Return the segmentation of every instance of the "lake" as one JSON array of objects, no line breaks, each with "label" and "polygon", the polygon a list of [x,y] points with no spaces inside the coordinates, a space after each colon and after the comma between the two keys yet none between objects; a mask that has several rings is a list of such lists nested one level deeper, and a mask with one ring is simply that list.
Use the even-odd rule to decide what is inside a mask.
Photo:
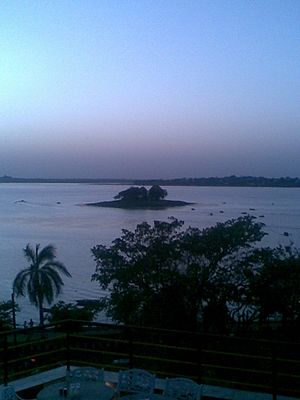
[{"label": "lake", "polygon": [[[268,245],[289,244],[291,240],[296,246],[300,248],[300,188],[259,188],[205,187],[165,187],[169,193],[168,200],[180,200],[196,203],[188,206],[172,208],[164,210],[125,210],[113,208],[85,207],[84,203],[112,200],[113,196],[129,186],[116,185],[67,184],[49,184],[13,183],[9,184],[0,184],[0,254],[1,282],[0,300],[10,300],[13,280],[19,270],[27,266],[22,250],[28,243],[45,245],[52,243],[57,247],[57,259],[64,263],[72,275],[71,279],[65,278],[64,292],[58,300],[69,302],[84,298],[95,299],[103,295],[97,283],[91,281],[91,276],[96,268],[90,249],[97,244],[110,244],[113,239],[120,236],[122,228],[134,229],[137,224],[146,221],[150,223],[154,220],[166,220],[170,215],[185,221],[185,227],[191,226],[203,228],[249,213],[265,224],[265,231],[269,234],[260,243],[264,246]],[[24,320],[31,318],[37,323],[38,311],[29,304],[27,299],[17,299],[22,311],[17,314],[17,323],[22,325]],[[105,316],[100,317],[105,321]]]}]

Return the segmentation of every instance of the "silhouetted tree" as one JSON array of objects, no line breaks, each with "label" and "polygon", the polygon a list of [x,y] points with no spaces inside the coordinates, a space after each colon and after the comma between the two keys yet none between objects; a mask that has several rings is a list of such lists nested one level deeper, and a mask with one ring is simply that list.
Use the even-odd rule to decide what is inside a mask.
[{"label": "silhouetted tree", "polygon": [[126,201],[134,201],[147,200],[147,197],[148,193],[146,188],[144,187],[131,187],[127,189],[118,193],[115,197],[114,195],[114,199],[118,199]]},{"label": "silhouetted tree", "polygon": [[64,320],[73,320],[92,321],[99,310],[100,306],[91,305],[79,306],[75,304],[71,303],[66,303],[61,301],[51,307],[48,314],[47,318],[50,323],[58,322]]},{"label": "silhouetted tree", "polygon": [[[94,247],[92,251],[96,264],[96,270],[92,278],[100,283],[101,289],[111,289],[110,295],[103,301],[103,305],[114,320],[132,324],[138,324],[174,328],[196,329],[210,309],[211,320],[220,318],[224,319],[223,330],[229,319],[228,303],[235,300],[235,283],[232,266],[233,259],[239,259],[242,252],[251,252],[253,244],[264,236],[262,230],[263,224],[254,222],[253,218],[248,216],[226,222],[207,229],[189,228],[185,231],[182,230],[183,222],[173,218],[170,222],[155,221],[152,227],[147,223],[138,224],[134,231],[123,230],[120,238],[114,240],[110,247],[99,245]],[[213,326],[206,317],[206,329],[220,329],[220,326]]]},{"label": "silhouetted tree", "polygon": [[14,293],[18,296],[23,296],[28,295],[29,301],[39,309],[40,325],[44,325],[44,319],[43,306],[45,301],[49,304],[51,304],[56,296],[61,293],[62,287],[64,284],[60,274],[71,277],[71,275],[63,264],[56,260],[55,248],[51,244],[41,249],[39,244],[37,244],[34,249],[29,243],[26,247],[27,248],[23,249],[25,257],[29,263],[28,267],[20,271],[15,278],[13,284]]},{"label": "silhouetted tree", "polygon": [[[218,223],[212,227],[201,230],[197,228],[188,228],[183,236],[181,246],[181,252],[183,263],[186,269],[186,274],[188,278],[188,287],[186,300],[190,314],[190,320],[196,324],[199,319],[206,317],[205,325],[208,329],[209,323],[207,316],[210,316],[211,323],[215,318],[216,326],[210,326],[214,330],[219,323],[217,320],[229,321],[229,317],[232,310],[236,287],[236,282],[237,276],[233,268],[235,264],[243,258],[243,254],[251,254],[254,244],[262,239],[265,234],[262,230],[264,224],[254,222],[254,218],[250,216],[246,216],[235,219],[229,220],[223,223]],[[227,306],[231,303],[230,311]]]},{"label": "silhouetted tree", "polygon": [[120,192],[115,196],[114,195],[114,199],[118,200],[129,201],[127,202],[148,201],[146,200],[153,201],[158,201],[164,199],[167,195],[167,191],[163,189],[159,186],[158,185],[154,185],[148,190],[144,187],[131,187],[125,190]]},{"label": "silhouetted tree", "polygon": [[10,301],[1,301],[0,304],[0,330],[4,330],[13,329],[13,316],[12,318],[13,312],[13,306],[15,307],[15,311],[19,311],[19,309],[17,305],[13,305],[12,301],[8,300]]},{"label": "silhouetted tree", "polygon": [[165,318],[161,318],[167,314],[163,304],[170,308],[170,312],[179,296],[173,297],[173,303],[164,298],[179,281],[180,272],[177,267],[177,262],[180,258],[180,252],[177,246],[182,222],[175,219],[170,222],[155,221],[152,227],[145,222],[138,225],[133,232],[123,229],[121,237],[114,240],[111,247],[100,245],[93,247],[92,252],[97,264],[96,271],[92,278],[98,281],[103,289],[111,288],[111,294],[106,299],[105,305],[108,313],[116,320],[131,324],[164,324]]},{"label": "silhouetted tree", "polygon": [[264,323],[271,317],[275,319],[284,326],[288,323],[292,323],[296,321],[300,321],[300,255],[298,250],[291,246],[279,246],[274,249],[267,248],[257,251],[256,264],[259,262],[259,268],[256,268],[256,272],[252,278],[251,290],[252,300],[258,309],[260,322]]},{"label": "silhouetted tree", "polygon": [[156,201],[164,199],[167,195],[168,194],[166,190],[162,189],[159,185],[155,185],[151,187],[148,192],[148,199],[151,201]]}]

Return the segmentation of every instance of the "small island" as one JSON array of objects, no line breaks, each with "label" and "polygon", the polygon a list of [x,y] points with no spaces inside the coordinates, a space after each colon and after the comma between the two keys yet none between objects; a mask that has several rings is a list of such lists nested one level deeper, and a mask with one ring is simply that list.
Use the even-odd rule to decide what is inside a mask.
[{"label": "small island", "polygon": [[117,208],[134,209],[163,209],[171,207],[179,207],[189,205],[194,203],[189,203],[184,201],[166,200],[164,199],[168,194],[166,190],[161,188],[159,185],[154,185],[148,190],[144,187],[131,187],[125,190],[120,192],[115,196],[113,201],[106,201],[94,203],[87,203],[86,205],[90,206],[107,207]]}]

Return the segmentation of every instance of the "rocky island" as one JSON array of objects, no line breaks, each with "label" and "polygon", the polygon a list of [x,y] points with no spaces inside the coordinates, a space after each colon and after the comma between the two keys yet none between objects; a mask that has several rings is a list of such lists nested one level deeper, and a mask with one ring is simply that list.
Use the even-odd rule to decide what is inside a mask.
[{"label": "rocky island", "polygon": [[163,209],[171,207],[177,207],[189,205],[194,203],[189,203],[184,201],[164,200],[168,193],[158,185],[154,185],[148,190],[144,187],[131,187],[125,190],[120,192],[115,196],[113,201],[106,201],[94,203],[87,203],[86,205],[90,206],[107,207],[117,208],[136,209]]}]

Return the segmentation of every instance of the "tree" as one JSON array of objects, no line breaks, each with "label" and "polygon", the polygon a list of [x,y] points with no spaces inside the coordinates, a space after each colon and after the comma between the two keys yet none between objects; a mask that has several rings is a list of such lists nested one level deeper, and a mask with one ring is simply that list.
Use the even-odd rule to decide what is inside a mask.
[{"label": "tree", "polygon": [[157,201],[162,200],[168,195],[167,191],[163,189],[158,185],[154,185],[149,189],[148,194],[148,199],[151,201]]},{"label": "tree", "polygon": [[44,319],[43,306],[45,301],[50,305],[53,301],[55,297],[61,293],[64,284],[60,274],[70,277],[71,276],[64,264],[56,260],[56,251],[54,245],[48,245],[40,250],[40,244],[37,244],[34,249],[29,243],[23,251],[25,257],[29,263],[28,267],[20,271],[15,278],[13,284],[14,293],[18,296],[24,296],[27,294],[31,303],[37,307],[39,311],[40,325],[44,325]]},{"label": "tree", "polygon": [[[252,217],[246,216],[205,229],[192,228],[182,231],[183,222],[173,218],[170,222],[154,221],[153,227],[146,223],[138,224],[134,232],[123,230],[121,238],[115,239],[110,247],[99,245],[94,247],[92,251],[96,264],[96,270],[91,279],[98,281],[102,289],[110,289],[111,294],[102,302],[109,314],[114,320],[128,323],[173,328],[197,329],[199,323],[208,328],[221,329],[220,326],[212,326],[213,321],[221,318],[220,311],[225,324],[229,317],[228,304],[235,299],[235,280],[232,266],[235,260],[239,260],[243,253],[252,252],[252,244],[264,237],[263,224],[254,222]],[[205,316],[210,315],[210,322]]]},{"label": "tree", "polygon": [[119,200],[131,202],[140,201],[156,201],[163,200],[167,195],[168,194],[166,190],[162,189],[159,185],[154,185],[148,190],[144,187],[131,187],[125,190],[120,192],[115,196],[114,195],[114,199]]},{"label": "tree", "polygon": [[127,189],[118,193],[114,198],[114,199],[126,201],[136,201],[147,200],[147,196],[148,192],[146,188],[144,187],[131,187]]},{"label": "tree", "polygon": [[100,306],[95,304],[91,305],[86,305],[81,307],[75,304],[71,303],[67,303],[60,301],[49,309],[49,314],[50,314],[47,318],[50,323],[58,322],[64,320],[77,320],[88,321],[88,322],[92,321],[99,310]]},{"label": "tree", "polygon": [[18,311],[19,309],[17,305],[13,305],[12,301],[10,300],[8,301],[1,301],[0,304],[0,331],[13,328],[13,316],[12,318],[13,312],[13,307],[15,307],[15,311]]},{"label": "tree", "polygon": [[[163,326],[175,313],[168,308],[173,308],[176,301],[178,291],[172,290],[180,283],[178,279],[179,271],[176,265],[177,261],[181,256],[177,244],[180,233],[181,221],[174,219],[170,222],[155,221],[152,227],[146,222],[138,224],[134,232],[123,229],[121,238],[115,239],[111,247],[101,245],[95,246],[92,250],[97,265],[95,274],[91,278],[97,281],[104,290],[111,288],[111,294],[101,302],[109,314],[114,320],[124,322],[128,324],[154,325]],[[165,297],[167,293],[172,293],[172,303]],[[172,311],[172,316],[167,314]]]},{"label": "tree", "polygon": [[[190,315],[189,319],[194,323],[194,330],[200,320],[207,330],[225,330],[232,321],[231,314],[236,305],[236,290],[239,273],[235,266],[252,253],[254,244],[262,239],[265,234],[262,229],[264,224],[254,222],[254,217],[246,216],[218,223],[214,226],[201,230],[197,228],[188,228],[183,235],[181,247],[182,260],[185,267],[188,289],[186,299]],[[219,321],[223,321],[223,325]]]},{"label": "tree", "polygon": [[300,322],[300,251],[292,246],[279,246],[274,249],[261,249],[255,259],[260,261],[259,267],[253,277],[251,289],[252,301],[256,306],[259,313],[259,319],[261,323],[265,323],[271,317],[282,323],[283,328],[290,323]]}]

